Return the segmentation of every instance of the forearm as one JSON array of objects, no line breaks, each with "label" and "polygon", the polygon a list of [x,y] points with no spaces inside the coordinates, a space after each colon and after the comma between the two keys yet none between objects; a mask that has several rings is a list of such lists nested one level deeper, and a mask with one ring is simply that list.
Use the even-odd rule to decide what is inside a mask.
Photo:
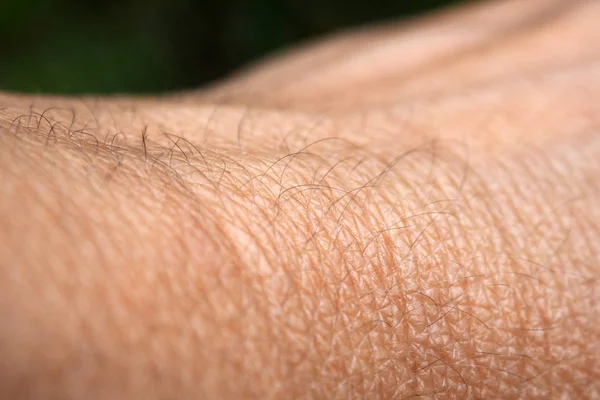
[{"label": "forearm", "polygon": [[[11,97],[2,128],[2,172],[4,184],[2,232],[2,280],[3,345],[2,390],[13,397],[33,397],[51,392],[57,397],[197,397],[199,392],[210,398],[255,397],[385,397],[440,393],[478,397],[558,394],[579,395],[581,390],[596,390],[597,348],[597,225],[597,144],[580,147],[580,137],[565,137],[539,150],[508,148],[491,158],[450,140],[416,142],[412,132],[404,131],[393,146],[376,140],[363,143],[351,131],[352,121],[207,106],[193,109],[194,136],[163,135],[160,118],[168,114],[171,121],[189,121],[190,109],[157,113],[150,104],[139,103],[132,113],[116,113],[109,103],[86,107],[82,101],[63,102],[59,112],[39,103],[34,113]],[[130,123],[116,136],[126,118]]]},{"label": "forearm", "polygon": [[0,95],[0,353],[0,398],[401,398],[415,396],[462,398],[595,398],[599,392],[598,260],[600,143],[597,134],[600,79],[596,50],[598,2],[547,0],[536,7],[505,1],[402,28],[343,37],[265,68],[204,92],[155,99],[70,99]]}]

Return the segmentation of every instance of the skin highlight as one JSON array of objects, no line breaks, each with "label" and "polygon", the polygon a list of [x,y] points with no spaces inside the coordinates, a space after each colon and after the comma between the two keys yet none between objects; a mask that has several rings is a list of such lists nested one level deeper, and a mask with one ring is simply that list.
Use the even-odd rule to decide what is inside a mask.
[{"label": "skin highlight", "polygon": [[270,61],[205,90],[152,98],[66,98],[0,94],[0,169],[3,183],[0,203],[0,398],[273,398],[594,398],[600,394],[598,273],[600,145],[596,107],[600,99],[599,51],[585,43],[595,42],[600,7],[593,1],[545,0],[535,5],[514,1],[478,4],[405,24],[343,35]]}]

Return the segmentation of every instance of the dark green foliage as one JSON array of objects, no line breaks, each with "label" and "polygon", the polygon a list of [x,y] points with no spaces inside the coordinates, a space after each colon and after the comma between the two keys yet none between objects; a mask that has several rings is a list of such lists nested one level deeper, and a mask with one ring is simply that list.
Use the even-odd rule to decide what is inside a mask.
[{"label": "dark green foliage", "polygon": [[119,92],[142,93],[193,87],[222,76],[249,61],[290,44],[349,26],[402,17],[452,3],[458,0],[384,0],[355,2],[346,0],[221,0],[217,1],[167,0],[0,0],[0,90],[63,93],[112,93]]}]

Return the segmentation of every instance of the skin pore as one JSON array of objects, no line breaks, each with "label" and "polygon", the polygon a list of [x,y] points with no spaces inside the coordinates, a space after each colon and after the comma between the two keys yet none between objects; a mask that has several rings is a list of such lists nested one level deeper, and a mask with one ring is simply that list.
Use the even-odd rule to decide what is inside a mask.
[{"label": "skin pore", "polygon": [[547,0],[532,2],[510,0],[471,5],[415,21],[346,33],[275,58],[206,89],[153,98],[109,97],[64,98],[0,93],[0,397],[26,399],[101,399],[474,398],[596,398],[600,396],[599,209],[600,169],[600,57],[597,1]]}]

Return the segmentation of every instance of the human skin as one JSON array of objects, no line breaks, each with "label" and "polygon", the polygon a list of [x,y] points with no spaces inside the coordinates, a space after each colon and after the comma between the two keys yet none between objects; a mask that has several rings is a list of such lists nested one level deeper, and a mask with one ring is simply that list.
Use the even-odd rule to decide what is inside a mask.
[{"label": "human skin", "polygon": [[600,50],[599,1],[547,0],[532,2],[510,0],[469,6],[414,21],[350,32],[275,58],[203,90],[150,98],[114,97],[67,98],[0,93],[0,399],[95,399],[480,398],[598,398],[600,394],[600,193]]}]

